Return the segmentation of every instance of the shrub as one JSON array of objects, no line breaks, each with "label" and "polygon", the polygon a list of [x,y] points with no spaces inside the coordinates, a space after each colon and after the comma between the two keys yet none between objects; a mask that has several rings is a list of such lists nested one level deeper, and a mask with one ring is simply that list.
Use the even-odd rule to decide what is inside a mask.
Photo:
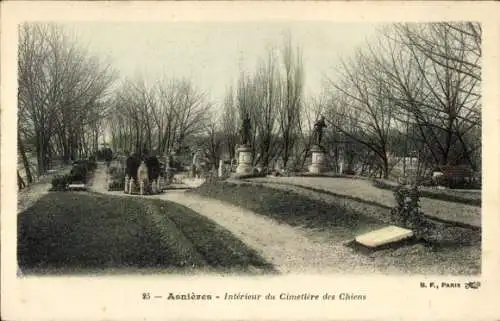
[{"label": "shrub", "polygon": [[109,177],[113,180],[124,180],[125,178],[125,169],[120,167],[119,167],[112,166],[107,169]]},{"label": "shrub", "polygon": [[342,172],[343,175],[356,175],[356,172],[354,170],[344,169]]},{"label": "shrub", "polygon": [[396,201],[396,206],[391,211],[391,220],[397,225],[413,230],[416,237],[420,239],[430,232],[429,231],[430,226],[425,219],[424,215],[420,208],[419,202],[420,196],[420,192],[416,185],[409,187],[401,186],[401,185],[395,188],[394,194]]},{"label": "shrub", "polygon": [[453,189],[481,189],[481,183],[480,174],[472,170],[469,166],[461,165],[444,165],[434,169],[434,172],[440,172],[443,174],[440,176],[434,177],[434,181],[436,185],[444,186]]},{"label": "shrub", "polygon": [[108,191],[120,191],[124,190],[125,184],[124,185],[124,180],[112,180],[108,185]]},{"label": "shrub", "polygon": [[97,167],[97,162],[95,156],[90,156],[88,159],[88,170],[90,171],[94,171]]},{"label": "shrub", "polygon": [[65,191],[68,189],[69,181],[69,176],[67,175],[63,175],[65,176],[57,176],[52,179],[52,191]]},{"label": "shrub", "polygon": [[169,168],[165,170],[164,179],[165,179],[165,183],[168,185],[172,184],[174,180],[175,170],[171,168]]},{"label": "shrub", "polygon": [[183,171],[184,167],[182,165],[181,161],[173,159],[170,163],[170,168],[175,169],[176,173],[177,172]]},{"label": "shrub", "polygon": [[236,174],[235,177],[239,179],[247,179],[252,178],[263,177],[268,176],[264,173],[259,173],[257,170],[257,173],[241,174]]},{"label": "shrub", "polygon": [[[424,184],[424,188],[419,190],[419,196],[422,197],[440,200],[465,204],[475,206],[481,206],[481,197],[468,194],[460,195],[460,192],[449,190],[436,190],[426,189],[426,186]],[[377,180],[373,180],[373,185],[378,188],[383,189],[395,191],[394,190],[398,187],[383,180],[375,179]]]},{"label": "shrub", "polygon": [[88,165],[86,161],[78,161],[80,162],[75,162],[71,171],[69,175],[69,181],[70,183],[77,182],[82,181],[80,182],[87,183]]},{"label": "shrub", "polygon": [[473,179],[468,177],[448,175],[442,175],[444,176],[439,176],[435,178],[436,184],[438,185],[447,187],[451,189],[476,189],[480,188],[480,184],[478,184],[476,180]]}]

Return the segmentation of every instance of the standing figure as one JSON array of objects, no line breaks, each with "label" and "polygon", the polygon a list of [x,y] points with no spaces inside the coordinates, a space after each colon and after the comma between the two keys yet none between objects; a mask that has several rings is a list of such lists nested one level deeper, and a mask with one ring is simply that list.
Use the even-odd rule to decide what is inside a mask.
[{"label": "standing figure", "polygon": [[247,111],[245,114],[242,122],[242,126],[240,130],[241,140],[241,145],[246,146],[248,146],[250,142],[251,130],[251,126],[250,117]]},{"label": "standing figure", "polygon": [[191,169],[191,175],[193,178],[197,178],[199,176],[198,171],[199,173],[200,161],[200,151],[198,148],[193,154],[192,164]]},{"label": "standing figure", "polygon": [[321,146],[321,144],[323,133],[323,129],[327,127],[324,116],[320,116],[322,117],[314,124],[313,137],[313,143],[318,146]]}]

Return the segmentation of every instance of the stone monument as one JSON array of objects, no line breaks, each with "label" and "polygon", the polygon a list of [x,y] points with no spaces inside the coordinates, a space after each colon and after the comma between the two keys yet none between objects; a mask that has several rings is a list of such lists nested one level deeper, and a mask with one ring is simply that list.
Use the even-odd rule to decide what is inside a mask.
[{"label": "stone monument", "polygon": [[245,113],[240,131],[241,137],[241,145],[237,148],[238,160],[238,165],[236,169],[236,174],[247,174],[251,173],[252,167],[252,151],[250,147],[251,126],[249,114]]},{"label": "stone monument", "polygon": [[225,175],[224,170],[224,162],[221,158],[219,161],[218,172],[218,177],[223,177]]},{"label": "stone monument", "polygon": [[310,150],[312,155],[312,163],[309,167],[309,172],[311,173],[318,174],[324,171],[325,166],[324,164],[325,158],[325,154],[324,149],[321,144],[323,134],[323,130],[326,126],[325,120],[324,116],[320,116],[322,117],[314,124],[313,137],[313,142],[312,146]]}]

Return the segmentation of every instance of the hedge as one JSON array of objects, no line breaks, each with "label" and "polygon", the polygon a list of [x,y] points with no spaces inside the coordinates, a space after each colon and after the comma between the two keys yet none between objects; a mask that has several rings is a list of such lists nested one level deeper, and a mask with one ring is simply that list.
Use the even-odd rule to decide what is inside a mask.
[{"label": "hedge", "polygon": [[[481,197],[477,198],[466,197],[461,195],[453,194],[453,191],[433,191],[426,189],[420,189],[420,196],[423,197],[445,201],[455,202],[458,203],[475,206],[481,206]],[[393,185],[382,180],[374,180],[373,185],[378,188],[395,191],[398,185]]]}]

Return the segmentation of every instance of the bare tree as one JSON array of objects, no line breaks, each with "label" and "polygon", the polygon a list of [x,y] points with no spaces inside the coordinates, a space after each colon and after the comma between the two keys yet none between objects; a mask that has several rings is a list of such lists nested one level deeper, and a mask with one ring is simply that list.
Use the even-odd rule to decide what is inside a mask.
[{"label": "bare tree", "polygon": [[[236,91],[236,104],[238,112],[239,118],[238,123],[238,127],[240,130],[244,120],[244,118],[248,115],[251,121],[251,146],[253,158],[255,160],[257,136],[257,126],[255,126],[256,118],[259,116],[256,108],[255,107],[258,102],[258,99],[255,82],[252,76],[241,73],[240,77],[238,81],[238,87]],[[238,142],[241,144],[240,137]]]},{"label": "bare tree", "polygon": [[311,98],[310,102],[305,102],[301,111],[301,117],[299,118],[298,131],[299,136],[297,141],[295,158],[301,162],[299,164],[302,169],[304,166],[310,149],[312,144],[311,134],[313,130],[315,120],[317,120],[322,113],[322,109],[325,104],[320,100],[325,97],[321,96],[317,98]]},{"label": "bare tree", "polygon": [[416,23],[396,24],[395,29],[398,34],[398,38],[404,45],[413,49],[432,61],[432,63],[440,66],[476,80],[481,82],[481,64],[482,50],[481,46],[482,34],[482,28],[480,23],[474,22],[444,22],[440,23]]},{"label": "bare tree", "polygon": [[[223,133],[220,129],[219,122],[216,116],[214,116],[211,121],[206,128],[206,132],[205,134],[207,138],[205,145],[207,151],[207,157],[213,169],[217,166],[221,157],[222,148],[223,142]],[[213,115],[216,115],[215,110]]]},{"label": "bare tree", "polygon": [[268,56],[266,61],[261,61],[254,78],[256,100],[253,106],[254,112],[254,117],[258,138],[258,152],[260,156],[259,162],[264,166],[268,166],[271,159],[276,149],[276,135],[277,111],[280,101],[280,82],[279,67],[272,51],[268,51]]},{"label": "bare tree", "polygon": [[108,96],[110,87],[115,79],[115,74],[109,66],[87,52],[73,39],[71,39],[64,28],[53,24],[22,24],[20,28],[20,35],[18,57],[18,79],[19,125],[22,145],[19,149],[22,155],[27,142],[33,143],[37,161],[37,168],[38,174],[42,174],[50,165],[50,161],[54,153],[63,154],[65,161],[83,154],[87,148],[84,134],[104,113],[105,100]]},{"label": "bare tree", "polygon": [[235,149],[238,142],[239,121],[238,116],[238,111],[237,111],[234,99],[233,89],[229,88],[226,94],[224,102],[222,118],[222,130],[224,137],[225,143],[224,143],[226,151],[229,155],[230,159],[233,159],[235,156]]},{"label": "bare tree", "polygon": [[293,149],[298,136],[298,131],[301,113],[303,90],[303,79],[304,75],[301,52],[298,48],[294,51],[292,47],[291,37],[288,37],[283,48],[283,69],[281,93],[281,99],[279,107],[279,122],[280,130],[283,142],[283,149],[282,154],[285,168]]},{"label": "bare tree", "polygon": [[386,177],[391,167],[389,154],[398,150],[397,136],[406,135],[407,144],[404,156],[416,150],[420,151],[420,159],[430,160],[436,165],[467,163],[477,169],[477,153],[480,148],[480,140],[477,135],[480,131],[480,60],[481,56],[480,41],[481,27],[475,24],[449,23],[430,24],[399,24],[382,29],[382,36],[375,41],[370,42],[367,49],[358,51],[357,55],[348,63],[343,64],[340,80],[333,82],[329,107],[332,115],[346,120],[351,119],[356,123],[355,128],[346,129],[346,124],[332,124],[348,137],[362,144],[373,152]]},{"label": "bare tree", "polygon": [[110,117],[110,128],[113,144],[132,151],[155,150],[160,154],[180,148],[189,138],[203,133],[209,121],[210,105],[207,101],[204,94],[196,90],[190,81],[183,79],[176,79],[162,80],[154,86],[149,86],[141,78],[134,81],[126,81],[117,93],[114,105],[115,110]]},{"label": "bare tree", "polygon": [[[479,24],[469,23],[434,23],[430,24],[415,24],[397,25],[391,30],[385,32],[386,41],[382,47],[387,48],[386,55],[377,55],[377,57],[389,57],[378,59],[378,66],[386,75],[395,95],[395,99],[403,114],[412,114],[410,120],[419,137],[420,143],[424,145],[436,164],[453,164],[466,162],[474,168],[478,167],[478,161],[474,154],[481,148],[480,139],[475,133],[480,132],[481,120],[480,62],[481,58],[481,29]],[[412,70],[411,74],[405,71],[410,65]],[[434,46],[426,46],[434,42]]]},{"label": "bare tree", "polygon": [[380,76],[374,69],[372,59],[359,51],[356,56],[348,62],[344,62],[340,71],[342,76],[338,82],[332,82],[332,86],[335,90],[331,92],[331,96],[327,107],[332,119],[342,119],[343,122],[329,122],[333,127],[351,139],[366,146],[375,154],[384,178],[388,177],[390,168],[389,159],[389,153],[391,149],[391,143],[389,139],[389,134],[394,121],[390,94],[387,89],[379,80]]}]

